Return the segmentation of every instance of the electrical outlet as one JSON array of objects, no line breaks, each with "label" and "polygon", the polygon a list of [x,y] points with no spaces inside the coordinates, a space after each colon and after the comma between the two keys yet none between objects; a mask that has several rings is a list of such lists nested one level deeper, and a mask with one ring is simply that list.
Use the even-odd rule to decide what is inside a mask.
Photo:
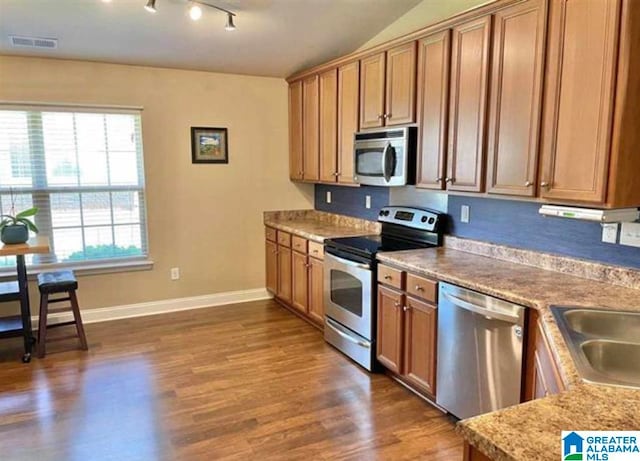
[{"label": "electrical outlet", "polygon": [[640,223],[630,222],[632,223],[622,223],[619,243],[622,245],[632,246],[636,247],[640,247]]},{"label": "electrical outlet", "polygon": [[470,219],[470,207],[467,205],[462,205],[461,208],[461,212],[460,219],[462,223],[469,223]]},{"label": "electrical outlet", "polygon": [[332,196],[331,191],[326,191],[326,203],[329,204],[332,202]]},{"label": "electrical outlet", "polygon": [[618,227],[619,227],[618,223],[607,223],[602,225],[602,242],[616,244],[618,235]]},{"label": "electrical outlet", "polygon": [[365,198],[365,208],[370,209],[371,207],[371,197],[370,195],[366,195]]},{"label": "electrical outlet", "polygon": [[175,268],[171,268],[170,272],[170,276],[172,281],[175,281],[180,279],[180,269],[176,267]]}]

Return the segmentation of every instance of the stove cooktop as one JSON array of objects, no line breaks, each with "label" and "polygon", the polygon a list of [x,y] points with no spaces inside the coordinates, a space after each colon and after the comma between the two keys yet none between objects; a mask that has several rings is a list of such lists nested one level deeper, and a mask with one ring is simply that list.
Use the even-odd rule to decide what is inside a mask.
[{"label": "stove cooktop", "polygon": [[435,247],[433,246],[437,246],[431,243],[411,241],[382,235],[367,235],[356,237],[335,238],[327,241],[328,245],[343,250],[359,253],[371,257],[375,256],[376,252],[409,250],[414,249]]}]

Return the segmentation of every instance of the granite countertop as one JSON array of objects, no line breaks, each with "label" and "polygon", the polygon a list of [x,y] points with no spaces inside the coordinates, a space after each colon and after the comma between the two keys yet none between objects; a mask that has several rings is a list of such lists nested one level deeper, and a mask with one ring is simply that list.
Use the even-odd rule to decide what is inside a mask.
[{"label": "granite countertop", "polygon": [[301,210],[297,211],[264,212],[264,225],[271,227],[321,243],[327,238],[348,237],[380,233],[380,227],[379,223],[351,217],[312,210]]},{"label": "granite countertop", "polygon": [[377,254],[380,261],[413,272],[478,291],[538,310],[563,380],[568,389],[561,394],[529,402],[459,422],[458,429],[469,442],[494,460],[523,461],[557,460],[560,452],[560,435],[562,430],[638,430],[640,426],[640,390],[583,383],[578,373],[562,336],[549,309],[553,305],[636,311],[640,311],[640,291],[633,289],[587,279],[447,248],[437,248],[384,253]]}]

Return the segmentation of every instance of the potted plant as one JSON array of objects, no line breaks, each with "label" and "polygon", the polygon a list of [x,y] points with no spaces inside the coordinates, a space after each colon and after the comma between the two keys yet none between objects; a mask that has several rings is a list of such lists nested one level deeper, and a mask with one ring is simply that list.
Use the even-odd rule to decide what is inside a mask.
[{"label": "potted plant", "polygon": [[38,229],[31,219],[38,211],[38,207],[33,207],[15,214],[15,202],[12,189],[11,191],[11,209],[10,214],[0,215],[0,240],[6,244],[14,244],[25,243],[29,237],[29,230],[38,233]]}]

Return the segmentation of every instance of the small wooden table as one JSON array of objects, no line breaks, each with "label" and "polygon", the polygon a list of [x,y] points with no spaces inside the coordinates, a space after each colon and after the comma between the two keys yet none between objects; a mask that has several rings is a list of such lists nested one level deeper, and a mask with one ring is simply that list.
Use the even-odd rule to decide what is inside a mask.
[{"label": "small wooden table", "polygon": [[36,237],[23,244],[4,244],[0,242],[0,256],[16,256],[16,261],[17,273],[20,296],[20,302],[22,333],[24,341],[24,354],[22,359],[24,363],[30,362],[33,343],[30,307],[29,298],[27,274],[25,260],[25,255],[34,254],[46,254],[50,252],[49,241],[47,237]]}]

